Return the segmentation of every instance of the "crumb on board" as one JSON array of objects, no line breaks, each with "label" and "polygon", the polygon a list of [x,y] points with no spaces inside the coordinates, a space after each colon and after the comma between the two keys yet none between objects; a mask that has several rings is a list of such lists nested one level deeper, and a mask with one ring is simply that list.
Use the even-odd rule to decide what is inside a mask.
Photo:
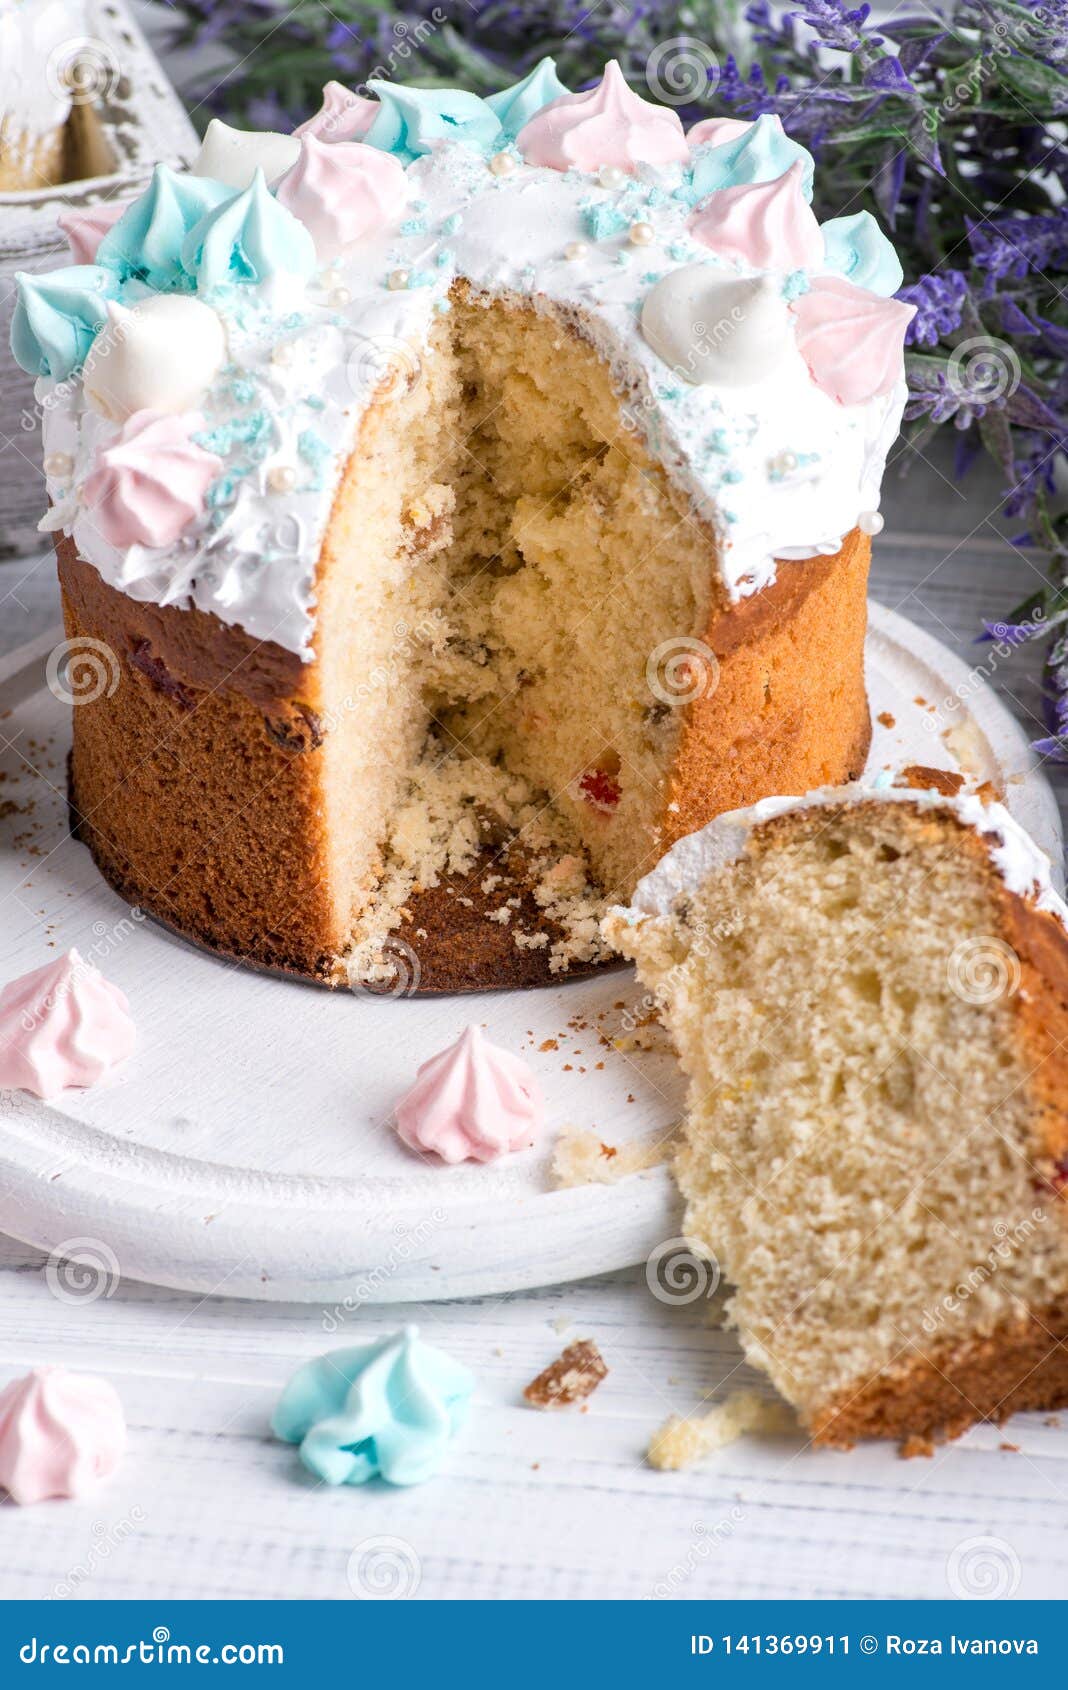
[{"label": "crumb on board", "polygon": [[555,1188],[567,1188],[592,1184],[610,1184],[636,1173],[653,1168],[669,1160],[674,1147],[674,1134],[670,1133],[621,1145],[606,1144],[595,1129],[564,1126],[553,1150],[552,1175]]},{"label": "crumb on board", "polygon": [[878,714],[877,721],[887,729],[893,729],[896,725],[896,720],[890,711],[883,711]]},{"label": "crumb on board", "polygon": [[919,1457],[931,1458],[935,1451],[935,1445],[933,1439],[923,1434],[911,1434],[899,1445],[899,1455],[904,1459],[911,1459]]},{"label": "crumb on board", "polygon": [[798,1431],[795,1415],[783,1401],[765,1398],[754,1390],[742,1390],[731,1394],[705,1414],[691,1417],[672,1416],[654,1433],[647,1450],[648,1464],[658,1470],[675,1471],[688,1467],[750,1432],[769,1434]]},{"label": "crumb on board", "polygon": [[561,1355],[524,1388],[523,1396],[531,1406],[541,1409],[556,1409],[585,1401],[606,1377],[609,1371],[595,1342],[585,1339],[567,1346]]}]

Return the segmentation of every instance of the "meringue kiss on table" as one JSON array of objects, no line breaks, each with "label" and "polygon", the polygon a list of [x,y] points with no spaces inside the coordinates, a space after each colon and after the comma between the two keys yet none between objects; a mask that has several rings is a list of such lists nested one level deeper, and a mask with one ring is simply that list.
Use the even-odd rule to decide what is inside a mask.
[{"label": "meringue kiss on table", "polygon": [[40,1367],[0,1391],[0,1488],[19,1506],[54,1498],[78,1498],[116,1470],[126,1449],[126,1426],[121,1402],[111,1383],[95,1377],[72,1373],[58,1367]]},{"label": "meringue kiss on table", "polygon": [[475,1382],[469,1371],[442,1351],[422,1341],[415,1325],[365,1344],[331,1351],[300,1368],[286,1385],[272,1419],[272,1431],[281,1441],[299,1445],[300,1460],[318,1478],[328,1485],[358,1485],[378,1476],[395,1485],[414,1485],[431,1477],[439,1468],[451,1439],[464,1421]]}]

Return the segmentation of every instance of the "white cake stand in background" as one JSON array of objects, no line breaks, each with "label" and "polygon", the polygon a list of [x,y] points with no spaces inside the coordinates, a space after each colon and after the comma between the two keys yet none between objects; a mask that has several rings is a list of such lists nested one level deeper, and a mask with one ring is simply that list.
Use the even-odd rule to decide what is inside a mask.
[{"label": "white cake stand in background", "polygon": [[[674,1188],[663,1165],[610,1184],[552,1189],[551,1143],[564,1126],[589,1131],[611,1149],[666,1136],[680,1113],[683,1085],[668,1053],[615,1047],[639,1011],[637,986],[629,969],[541,991],[399,1000],[331,993],[231,967],[193,949],[150,922],[136,922],[67,831],[65,780],[69,719],[45,683],[45,661],[59,633],[19,652],[0,669],[0,803],[19,807],[0,822],[0,895],[5,979],[76,946],[129,994],[139,1028],[140,1048],[113,1084],[44,1105],[23,1094],[0,1094],[0,1232],[117,1275],[201,1293],[335,1305],[466,1297],[573,1280],[638,1262],[681,1229]],[[1000,787],[1010,809],[1060,865],[1061,843],[1057,806],[1019,726],[973,671],[904,619],[873,604],[866,659],[875,733],[868,773],[912,762],[967,771]],[[531,1062],[547,1096],[548,1125],[543,1145],[486,1167],[432,1167],[404,1150],[388,1125],[391,1107],[420,1064],[473,1020]],[[41,774],[18,779],[23,748]]]}]

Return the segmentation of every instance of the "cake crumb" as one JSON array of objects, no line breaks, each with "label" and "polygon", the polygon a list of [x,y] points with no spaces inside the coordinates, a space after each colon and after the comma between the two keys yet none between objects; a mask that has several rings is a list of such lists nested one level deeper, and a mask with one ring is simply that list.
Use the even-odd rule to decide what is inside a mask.
[{"label": "cake crumb", "polygon": [[531,1406],[542,1409],[554,1409],[585,1401],[607,1376],[609,1371],[597,1346],[592,1340],[586,1339],[570,1344],[558,1358],[524,1388],[523,1396]]},{"label": "cake crumb", "polygon": [[890,711],[884,711],[879,713],[877,719],[879,723],[887,729],[893,729],[896,725],[896,720]]},{"label": "cake crumb", "polygon": [[926,791],[933,790],[944,796],[954,797],[958,795],[964,784],[964,776],[959,772],[929,767],[924,765],[910,764],[901,770],[897,784],[916,790]]},{"label": "cake crumb", "polygon": [[674,1131],[624,1145],[606,1145],[595,1130],[574,1126],[564,1126],[554,1148],[551,1171],[556,1188],[568,1188],[593,1184],[610,1184],[636,1173],[650,1169],[668,1161],[674,1148]]},{"label": "cake crumb", "polygon": [[931,1438],[921,1434],[913,1434],[903,1440],[899,1448],[899,1454],[902,1459],[911,1459],[919,1457],[930,1458],[935,1454],[935,1444]]},{"label": "cake crumb", "polygon": [[748,1433],[755,1432],[767,1435],[798,1430],[796,1419],[785,1402],[765,1398],[754,1390],[731,1392],[724,1402],[696,1418],[673,1415],[652,1435],[647,1452],[647,1462],[656,1470],[677,1471],[690,1466]]}]

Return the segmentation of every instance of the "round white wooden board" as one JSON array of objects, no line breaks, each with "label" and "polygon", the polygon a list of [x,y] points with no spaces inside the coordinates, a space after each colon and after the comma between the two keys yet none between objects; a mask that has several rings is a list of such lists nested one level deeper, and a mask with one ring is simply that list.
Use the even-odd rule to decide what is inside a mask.
[{"label": "round white wooden board", "polygon": [[[393,1000],[327,992],[231,967],[193,950],[150,922],[136,922],[68,833],[65,790],[68,714],[45,686],[45,658],[55,638],[38,641],[0,669],[0,921],[4,980],[76,946],[128,993],[139,1028],[139,1049],[112,1084],[44,1105],[24,1094],[0,1093],[0,1232],[114,1274],[201,1293],[322,1303],[326,1325],[360,1304],[498,1293],[573,1279],[635,1263],[681,1230],[677,1199],[663,1165],[614,1183],[554,1191],[550,1174],[551,1142],[567,1124],[590,1130],[609,1147],[666,1135],[680,1114],[683,1084],[668,1054],[614,1048],[640,995],[630,970],[541,991],[456,998]],[[873,605],[867,653],[874,738],[868,773],[910,762],[967,770],[1001,787],[1011,810],[1060,865],[1061,845],[1057,807],[1018,725],[970,670],[906,620]],[[491,1165],[444,1168],[406,1152],[389,1126],[391,1108],[422,1062],[473,1020],[532,1063],[547,1097],[548,1128],[541,1146]],[[84,1291],[78,1271],[56,1271],[58,1291],[75,1299]]]}]

